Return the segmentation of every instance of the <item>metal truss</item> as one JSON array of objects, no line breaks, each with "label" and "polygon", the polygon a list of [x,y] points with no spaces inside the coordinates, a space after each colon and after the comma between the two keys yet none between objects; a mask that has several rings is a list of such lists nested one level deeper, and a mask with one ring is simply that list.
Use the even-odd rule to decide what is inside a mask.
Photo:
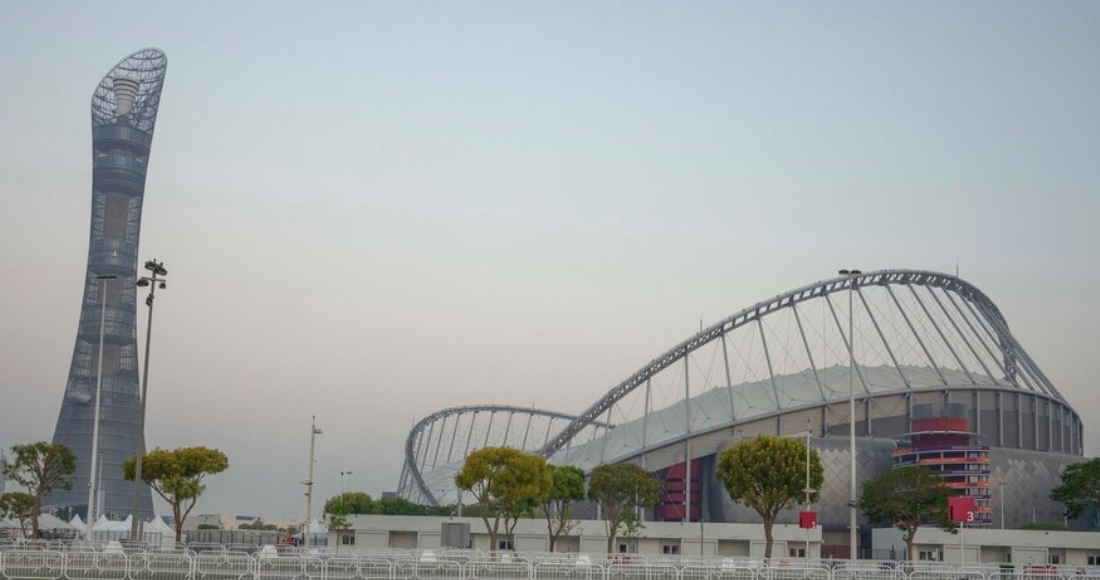
[{"label": "metal truss", "polygon": [[[646,364],[577,416],[547,411],[494,406],[458,407],[433,414],[415,425],[406,442],[406,459],[399,489],[403,497],[438,505],[441,493],[454,499],[453,475],[469,451],[493,444],[523,448],[557,462],[587,469],[610,462],[635,461],[654,471],[708,453],[725,438],[743,431],[783,434],[790,424],[813,422],[813,430],[825,437],[839,425],[858,420],[863,436],[894,437],[905,431],[889,432],[909,419],[914,405],[962,403],[971,415],[974,429],[995,444],[1010,448],[1081,454],[1081,420],[1011,333],[1003,315],[987,294],[956,276],[920,270],[884,270],[816,282],[754,304],[696,333]],[[854,419],[846,411],[850,374],[859,404]],[[527,414],[522,439],[518,438],[511,413]],[[542,418],[537,438],[527,436],[531,420]],[[481,413],[481,423],[475,428],[474,421],[458,422]],[[499,413],[509,413],[508,421],[492,421]],[[836,296],[851,291],[853,300]],[[858,324],[849,328],[849,318],[858,319]]]},{"label": "metal truss", "polygon": [[[408,498],[418,494],[424,503],[435,506],[441,505],[439,499],[426,481],[422,472],[440,467],[441,455],[444,465],[463,460],[470,453],[484,447],[502,445],[533,451],[544,445],[555,431],[555,422],[571,424],[577,416],[547,410],[501,405],[479,405],[448,408],[432,414],[420,420],[409,432],[405,446],[405,461],[399,485],[399,496]],[[607,431],[611,426],[598,420],[588,424],[597,434]],[[538,432],[532,433],[536,419],[542,419],[547,425]],[[494,431],[494,420],[498,415],[507,416],[502,428],[498,422]],[[479,425],[478,414],[489,417],[486,425]],[[464,416],[468,418],[460,430]],[[475,427],[478,435],[475,441]]]},{"label": "metal truss", "polygon": [[[931,308],[940,311],[957,333],[968,326],[970,335],[985,339],[974,345],[961,333],[962,341],[989,373],[993,374],[977,353],[982,349],[1001,358],[998,367],[1004,380],[1016,387],[1030,390],[1064,402],[1063,397],[1011,334],[1006,321],[994,302],[979,289],[956,276],[921,270],[882,270],[866,273],[854,278],[838,277],[813,283],[755,304],[695,334],[651,361],[611,390],[581,414],[538,451],[545,457],[550,457],[567,446],[583,430],[612,409],[614,405],[660,372],[681,361],[701,347],[726,336],[736,329],[752,323],[760,324],[766,317],[784,309],[792,309],[804,342],[807,338],[795,306],[817,298],[825,300],[834,319],[838,316],[828,296],[851,288],[859,294],[865,310],[903,381],[910,388],[903,366],[897,363],[890,346],[863,295],[863,288],[880,287],[885,289],[931,365],[947,387],[945,374],[924,343],[929,339],[901,305],[893,289],[912,291],[916,287],[943,289],[944,300],[931,293],[935,305],[929,306],[913,291],[912,298],[929,320],[921,323],[931,325],[965,372],[967,368],[931,313]],[[838,321],[845,349],[850,343]],[[768,352],[761,325],[760,336],[766,357]],[[866,391],[866,381],[861,373],[859,379]],[[775,378],[768,363],[774,389]],[[780,411],[776,389],[776,412]],[[818,370],[812,367],[815,378]]]}]

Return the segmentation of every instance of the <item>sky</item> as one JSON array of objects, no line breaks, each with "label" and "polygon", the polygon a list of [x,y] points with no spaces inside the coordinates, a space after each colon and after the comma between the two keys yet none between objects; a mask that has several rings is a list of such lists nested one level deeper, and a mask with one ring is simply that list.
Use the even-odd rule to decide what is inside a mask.
[{"label": "sky", "polygon": [[1097,154],[1100,150],[1100,4],[1087,2],[345,2],[76,2],[1,0],[0,10],[0,272],[0,447],[51,438],[74,345],[87,252],[91,178],[89,100],[100,79],[124,56],[150,45],[166,51],[169,62],[147,179],[140,256],[165,261],[170,286],[158,295],[150,369],[147,438],[150,447],[211,446],[226,450],[232,467],[210,480],[197,511],[301,518],[312,414],[318,424],[315,498],[326,498],[346,487],[377,494],[396,488],[407,430],[420,418],[451,405],[500,403],[578,413],[623,379],[692,332],[765,298],[834,274],[840,268],[916,268],[958,273],[994,299],[1020,342],[1084,419],[1087,456],[1100,453],[1100,426],[1089,411],[1100,406],[1099,196]]}]

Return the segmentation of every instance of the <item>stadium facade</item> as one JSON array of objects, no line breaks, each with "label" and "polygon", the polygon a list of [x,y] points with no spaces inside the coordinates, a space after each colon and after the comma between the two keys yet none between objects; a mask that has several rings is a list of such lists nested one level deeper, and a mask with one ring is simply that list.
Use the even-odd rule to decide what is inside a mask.
[{"label": "stadium facade", "polygon": [[[77,468],[71,489],[55,491],[43,502],[51,508],[72,508],[83,516],[87,514],[89,485],[91,481],[93,425],[97,387],[101,385],[97,474],[96,513],[124,518],[132,509],[132,484],[123,480],[123,463],[138,453],[143,435],[139,431],[140,390],[136,333],[136,286],[139,242],[146,175],[167,63],[166,55],[158,49],[143,49],[121,60],[100,82],[92,95],[91,108],[93,173],[89,249],[76,342],[53,441],[68,446],[77,457]],[[151,493],[144,486],[139,497],[139,515],[144,519],[153,516]]]},{"label": "stadium facade", "polygon": [[[890,468],[894,457],[911,439],[915,419],[934,416],[962,418],[967,442],[989,452],[978,478],[963,488],[978,501],[992,526],[1016,527],[1029,521],[1062,521],[1062,505],[1048,498],[1065,466],[1083,459],[1081,418],[1009,331],[1007,320],[988,296],[957,276],[917,270],[884,270],[817,282],[757,303],[697,333],[651,361],[574,417],[540,410],[461,407],[444,410],[419,422],[409,434],[398,493],[409,500],[440,505],[458,500],[452,477],[468,453],[488,445],[506,445],[542,454],[552,462],[590,469],[605,463],[634,462],[658,474],[666,484],[661,504],[646,512],[649,519],[730,522],[759,522],[757,514],[730,500],[714,475],[718,453],[738,440],[762,434],[805,437],[822,458],[826,477],[816,509],[828,544],[836,546],[835,556],[847,553],[850,422],[855,422],[859,482]],[[795,509],[781,516],[780,523],[797,523]],[[857,401],[854,418],[849,411],[849,388]]]}]

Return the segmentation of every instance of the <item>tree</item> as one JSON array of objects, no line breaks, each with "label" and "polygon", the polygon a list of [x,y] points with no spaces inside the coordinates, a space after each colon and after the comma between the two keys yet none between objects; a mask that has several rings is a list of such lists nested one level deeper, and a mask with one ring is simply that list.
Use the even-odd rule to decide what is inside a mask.
[{"label": "tree", "polygon": [[632,548],[631,552],[636,554],[638,547],[638,540],[642,530],[645,529],[645,524],[641,519],[636,511],[630,510],[625,513],[623,525],[622,538],[628,541]]},{"label": "tree", "polygon": [[424,516],[443,516],[452,515],[454,509],[450,506],[428,506],[411,502],[403,498],[396,497],[390,498],[383,497],[374,501],[373,509],[370,513],[380,515],[401,515]]},{"label": "tree", "polygon": [[1052,491],[1051,498],[1064,504],[1066,509],[1066,515],[1070,518],[1077,518],[1086,508],[1100,506],[1100,456],[1086,461],[1073,464],[1067,467],[1062,473],[1060,485]]},{"label": "tree", "polygon": [[490,538],[491,551],[498,550],[497,537],[500,521],[509,510],[527,500],[540,497],[550,485],[550,475],[543,458],[525,453],[519,450],[505,447],[486,447],[471,453],[466,459],[462,468],[455,476],[455,483],[458,488],[472,493],[478,504],[479,514],[485,525]]},{"label": "tree", "polygon": [[[723,451],[718,462],[717,475],[732,500],[755,510],[763,520],[766,541],[765,558],[771,559],[773,540],[773,525],[778,514],[783,510],[790,508],[806,498],[807,447],[805,443],[798,439],[773,437],[761,435],[754,439],[743,440]],[[823,471],[819,457],[815,450],[809,452],[810,489],[820,490],[823,479]],[[810,502],[816,501],[819,491],[811,492]]]},{"label": "tree", "polygon": [[520,519],[529,519],[537,516],[536,509],[539,504],[539,496],[532,496],[521,500],[515,503],[503,513],[506,536],[511,545],[511,549],[515,550],[515,544],[514,529]]},{"label": "tree", "polygon": [[329,517],[329,527],[338,530],[345,530],[350,527],[347,516],[354,514],[369,514],[374,513],[375,503],[369,494],[361,492],[345,492],[326,501],[323,512]]},{"label": "tree", "polygon": [[277,525],[264,523],[262,519],[258,518],[253,523],[245,523],[238,526],[238,529],[244,530],[273,531],[278,529]]},{"label": "tree", "polygon": [[549,551],[554,553],[557,539],[572,527],[571,508],[574,503],[584,500],[586,492],[584,471],[574,466],[556,466],[550,465],[551,485],[540,499],[540,504],[547,521],[549,540]]},{"label": "tree", "polygon": [[634,464],[616,464],[602,465],[593,469],[589,476],[589,484],[588,497],[599,504],[606,523],[608,553],[612,553],[616,537],[620,528],[627,522],[633,512],[640,508],[652,506],[657,502],[660,484],[652,473]]},{"label": "tree", "polygon": [[[224,472],[229,466],[228,458],[222,451],[203,447],[189,447],[172,450],[154,449],[143,457],[142,480],[172,507],[177,542],[181,541],[184,522],[206,487],[202,482],[206,476]],[[124,466],[124,476],[127,481],[134,481],[136,457],[127,460]]]},{"label": "tree", "polygon": [[22,492],[8,492],[0,496],[0,517],[14,519],[19,521],[24,537],[37,537],[35,536],[28,536],[28,525],[36,514],[38,513],[35,509],[35,499],[33,495]]},{"label": "tree", "polygon": [[952,490],[946,484],[942,476],[923,466],[908,466],[890,469],[875,478],[864,481],[859,507],[871,522],[889,522],[904,532],[908,561],[914,561],[914,537],[920,525],[934,523],[947,530],[951,530],[955,527],[949,522],[948,499],[952,494]]},{"label": "tree", "polygon": [[1038,521],[1034,522],[1028,522],[1019,526],[1019,529],[1024,530],[1053,531],[1068,531],[1069,529],[1066,523],[1054,521]]},{"label": "tree", "polygon": [[32,537],[37,538],[39,533],[39,515],[41,511],[43,496],[55,489],[71,489],[70,476],[75,472],[76,460],[72,452],[64,445],[47,443],[43,441],[24,445],[16,445],[11,448],[14,459],[3,467],[4,475],[9,479],[25,487],[34,498],[33,511],[31,516],[32,530]]}]

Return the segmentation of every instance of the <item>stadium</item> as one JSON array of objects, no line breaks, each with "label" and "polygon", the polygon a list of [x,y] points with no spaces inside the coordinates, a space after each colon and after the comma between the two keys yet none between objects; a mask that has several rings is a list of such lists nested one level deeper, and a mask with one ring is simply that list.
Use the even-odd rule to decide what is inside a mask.
[{"label": "stadium", "polygon": [[[1062,505],[1048,498],[1064,466],[1081,460],[1083,436],[1080,417],[1011,333],[1006,319],[987,294],[957,276],[917,270],[885,270],[839,276],[804,286],[754,304],[702,330],[651,360],[578,414],[488,404],[444,409],[419,421],[408,434],[398,494],[414,502],[444,506],[459,501],[452,477],[469,453],[484,446],[509,446],[540,454],[552,463],[574,465],[587,470],[605,463],[634,462],[657,474],[664,484],[660,504],[646,512],[646,519],[664,521],[759,522],[757,514],[731,501],[714,476],[717,454],[740,439],[761,434],[802,437],[821,455],[826,477],[816,509],[826,545],[848,548],[850,427],[855,422],[858,481],[871,478],[906,456],[944,465],[944,472],[958,475],[958,493],[973,496],[981,512],[981,526],[1013,528],[1032,521],[1063,521]],[[922,419],[925,425],[950,425],[950,431],[912,433]],[[922,438],[942,445],[914,453],[913,445]],[[795,509],[783,514],[778,523],[797,523]],[[960,451],[963,460],[953,461],[944,449]],[[855,399],[855,416],[849,411],[850,397]],[[869,523],[861,518],[860,529],[866,533]]]}]

